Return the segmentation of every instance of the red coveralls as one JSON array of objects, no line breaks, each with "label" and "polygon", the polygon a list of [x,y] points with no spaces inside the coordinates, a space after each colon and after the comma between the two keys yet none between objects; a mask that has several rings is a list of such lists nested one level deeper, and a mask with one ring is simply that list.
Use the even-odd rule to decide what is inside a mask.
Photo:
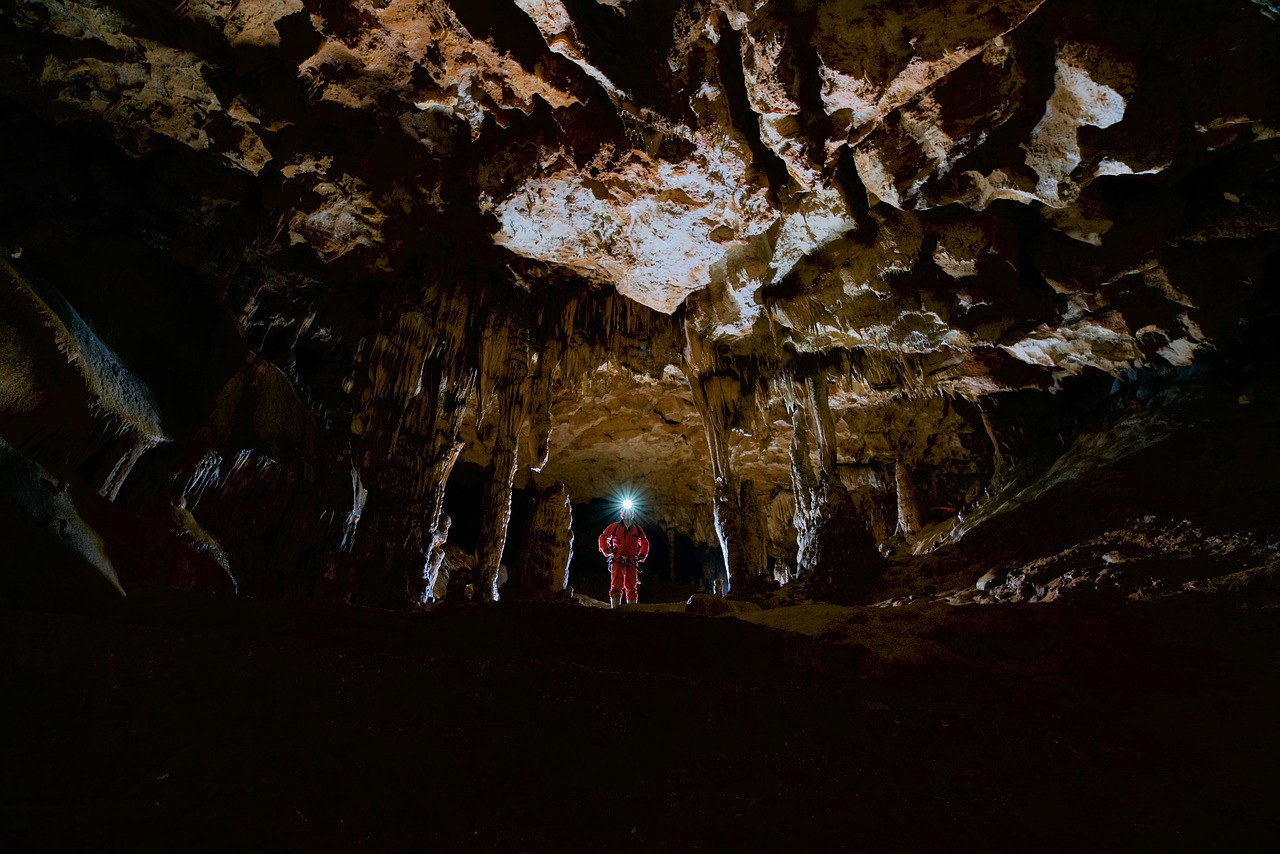
[{"label": "red coveralls", "polygon": [[642,528],[634,523],[629,527],[621,520],[608,525],[598,539],[598,547],[601,553],[611,558],[610,564],[611,580],[610,597],[619,598],[624,590],[628,602],[638,602],[637,586],[638,582],[637,573],[638,565],[647,558],[649,551],[649,542]]}]

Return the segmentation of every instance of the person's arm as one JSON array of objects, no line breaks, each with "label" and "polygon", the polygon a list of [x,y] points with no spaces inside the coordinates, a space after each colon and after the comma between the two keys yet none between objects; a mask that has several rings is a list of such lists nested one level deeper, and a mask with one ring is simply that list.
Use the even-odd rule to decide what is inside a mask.
[{"label": "person's arm", "polygon": [[647,536],[642,528],[640,528],[637,546],[637,563],[643,563],[647,557],[649,552],[649,542]]},{"label": "person's arm", "polygon": [[598,548],[601,553],[605,555],[609,555],[612,549],[611,536],[612,525],[606,527],[598,539]]}]

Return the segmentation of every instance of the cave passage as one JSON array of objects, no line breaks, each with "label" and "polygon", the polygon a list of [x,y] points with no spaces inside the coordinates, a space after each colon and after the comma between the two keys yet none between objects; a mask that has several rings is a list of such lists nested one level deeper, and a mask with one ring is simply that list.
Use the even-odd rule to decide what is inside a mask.
[{"label": "cave passage", "polygon": [[[0,685],[12,724],[0,728],[0,846],[7,850],[587,849],[1278,850],[1275,621],[1280,605],[1280,9],[1275,0],[944,0],[760,3],[593,0],[30,1],[0,7],[0,391]],[[636,602],[615,602],[597,539],[630,493],[651,545]]]}]

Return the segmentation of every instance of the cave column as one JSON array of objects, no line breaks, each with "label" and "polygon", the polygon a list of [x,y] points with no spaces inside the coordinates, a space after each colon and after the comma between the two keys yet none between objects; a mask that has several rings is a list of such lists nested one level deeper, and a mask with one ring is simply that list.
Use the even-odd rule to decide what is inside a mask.
[{"label": "cave column", "polygon": [[551,416],[555,375],[571,338],[573,330],[573,321],[577,311],[577,300],[569,299],[557,308],[553,306],[550,316],[544,316],[541,324],[544,347],[540,354],[534,354],[529,397],[529,438],[530,470],[537,472],[548,462],[552,427]]},{"label": "cave column", "polygon": [[367,494],[351,544],[357,601],[397,607],[421,603],[426,593],[426,572],[440,526],[445,484],[461,449],[459,434],[463,412],[474,385],[474,372],[465,360],[471,301],[464,290],[427,286],[417,306],[391,306],[386,329],[374,337],[358,386],[351,426],[352,456]]},{"label": "cave column", "polygon": [[750,587],[759,589],[767,586],[767,521],[756,484],[752,479],[744,479],[741,483],[739,501],[743,542],[744,580]]},{"label": "cave column", "polygon": [[895,461],[894,469],[897,498],[898,522],[898,530],[910,544],[922,528],[919,493],[914,478],[913,469],[900,455]]},{"label": "cave column", "polygon": [[727,579],[723,592],[728,593],[736,579],[747,577],[747,573],[743,543],[740,491],[732,470],[729,442],[731,407],[738,394],[738,382],[730,377],[713,375],[691,376],[689,380],[695,405],[702,417],[711,457],[713,481],[713,515],[716,532],[721,545]]},{"label": "cave column", "polygon": [[[835,431],[827,400],[825,372],[819,368],[810,371],[801,384],[788,383],[783,389],[792,418],[793,432],[790,450],[793,486],[796,498],[797,559],[798,571],[813,597],[832,601],[853,601],[865,594],[882,568],[883,560],[847,489],[836,474]],[[814,473],[808,438],[811,424],[814,428],[819,445],[819,470]]]},{"label": "cave column", "polygon": [[725,580],[723,592],[728,594],[736,580],[748,578],[742,524],[741,491],[732,467],[730,432],[741,423],[745,398],[743,372],[752,370],[746,362],[726,363],[706,338],[706,327],[710,321],[707,306],[694,301],[685,303],[689,309],[684,322],[685,339],[684,366],[694,405],[702,419],[711,459],[713,520],[723,557]]},{"label": "cave column", "polygon": [[744,577],[746,573],[744,560],[745,556],[742,543],[741,514],[738,491],[731,476],[717,478],[715,482],[714,509],[716,530],[722,549],[726,575],[721,594],[726,595],[730,592],[736,580]]},{"label": "cave column", "polygon": [[354,539],[352,561],[358,573],[357,599],[371,604],[400,605],[412,600],[413,571],[408,567],[426,555],[421,528],[422,509],[416,485],[421,475],[421,463],[410,463],[410,467],[389,464],[393,458],[419,457],[420,443],[426,438],[403,434],[402,424],[410,409],[423,405],[414,390],[427,358],[425,345],[430,321],[419,311],[407,311],[396,318],[392,327],[374,338],[351,428],[358,464],[369,491]]},{"label": "cave column", "polygon": [[795,525],[797,532],[798,568],[802,573],[809,568],[812,550],[811,542],[820,503],[818,492],[818,481],[811,463],[808,439],[807,416],[796,400],[792,397],[788,402],[793,428],[789,450],[793,490],[795,497]]},{"label": "cave column", "polygon": [[480,428],[493,434],[493,447],[487,481],[482,498],[481,525],[476,550],[476,595],[482,601],[497,600],[496,583],[509,526],[513,485],[517,469],[517,448],[519,435],[528,417],[530,394],[530,352],[527,328],[504,311],[496,310],[487,318],[480,348]]},{"label": "cave column", "polygon": [[572,506],[565,484],[555,483],[538,491],[515,565],[509,568],[510,576],[502,592],[503,598],[543,599],[564,599],[568,587],[569,565],[573,556]]}]

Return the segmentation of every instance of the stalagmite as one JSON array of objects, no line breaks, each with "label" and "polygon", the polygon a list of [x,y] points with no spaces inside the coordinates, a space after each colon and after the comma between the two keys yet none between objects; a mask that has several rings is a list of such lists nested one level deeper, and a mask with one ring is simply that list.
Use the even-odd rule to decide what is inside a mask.
[{"label": "stalagmite", "polygon": [[424,600],[429,602],[442,600],[448,587],[449,574],[445,564],[445,546],[452,521],[448,514],[441,513],[433,537],[433,541],[425,572],[426,580]]},{"label": "stalagmite", "polygon": [[569,495],[563,484],[556,483],[538,491],[517,559],[510,571],[510,577],[502,592],[503,598],[540,599],[561,599],[565,597],[569,579],[568,568],[573,556],[572,512]]}]

